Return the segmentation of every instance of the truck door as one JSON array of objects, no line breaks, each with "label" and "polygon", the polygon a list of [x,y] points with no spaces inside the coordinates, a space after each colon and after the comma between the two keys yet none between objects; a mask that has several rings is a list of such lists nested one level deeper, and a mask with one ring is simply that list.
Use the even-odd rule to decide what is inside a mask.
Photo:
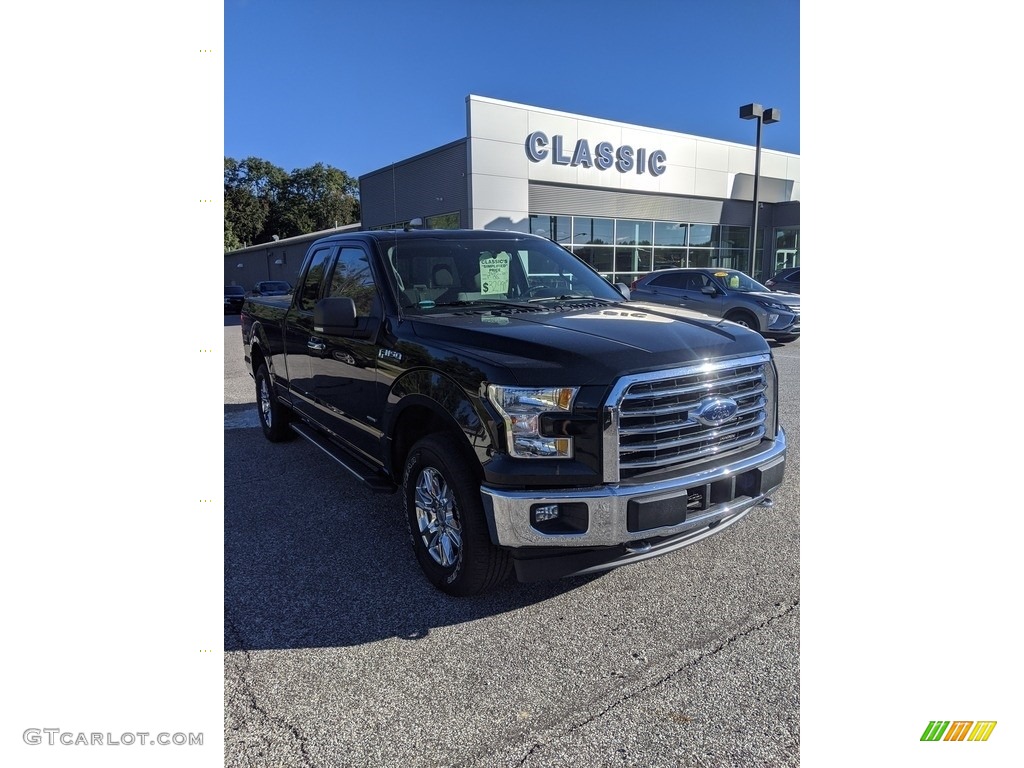
[{"label": "truck door", "polygon": [[357,244],[346,244],[340,248],[323,297],[349,297],[356,305],[357,326],[341,335],[316,332],[314,338],[320,347],[310,357],[314,394],[318,410],[317,420],[364,455],[367,460],[379,465],[381,431],[379,421],[382,412],[384,395],[377,383],[377,338],[383,315],[383,306],[370,264],[369,253]]},{"label": "truck door", "polygon": [[313,416],[313,377],[310,360],[316,352],[313,329],[313,310],[323,288],[325,273],[330,263],[330,258],[335,250],[335,245],[327,245],[315,251],[311,256],[305,275],[300,277],[295,300],[286,318],[284,335],[286,360],[289,382],[294,394],[296,409],[307,415]]}]

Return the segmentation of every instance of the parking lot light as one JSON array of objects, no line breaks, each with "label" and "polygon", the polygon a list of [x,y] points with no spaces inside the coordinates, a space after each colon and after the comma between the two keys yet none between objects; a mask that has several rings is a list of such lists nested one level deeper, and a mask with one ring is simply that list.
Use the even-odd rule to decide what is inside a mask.
[{"label": "parking lot light", "polygon": [[753,194],[751,240],[749,248],[751,274],[756,277],[758,273],[756,265],[756,249],[759,203],[759,186],[762,125],[775,123],[781,121],[781,110],[777,108],[763,108],[760,104],[752,103],[740,107],[739,116],[743,119],[757,119]]}]

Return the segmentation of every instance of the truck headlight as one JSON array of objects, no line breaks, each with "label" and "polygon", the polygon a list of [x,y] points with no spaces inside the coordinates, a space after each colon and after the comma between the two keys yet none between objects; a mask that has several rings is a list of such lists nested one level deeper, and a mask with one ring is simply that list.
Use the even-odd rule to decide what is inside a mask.
[{"label": "truck headlight", "polygon": [[774,359],[764,366],[764,371],[766,384],[765,393],[767,399],[766,412],[766,437],[774,441],[778,428],[778,379]]},{"label": "truck headlight", "polygon": [[490,384],[486,388],[487,398],[501,414],[505,424],[509,454],[518,458],[572,458],[572,437],[541,434],[541,415],[545,413],[569,412],[578,388],[573,387],[551,388],[534,388],[508,387]]}]

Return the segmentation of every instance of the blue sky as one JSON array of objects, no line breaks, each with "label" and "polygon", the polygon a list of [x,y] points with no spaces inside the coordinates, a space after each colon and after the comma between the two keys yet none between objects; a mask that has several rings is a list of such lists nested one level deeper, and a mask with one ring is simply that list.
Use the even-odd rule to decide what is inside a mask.
[{"label": "blue sky", "polygon": [[756,125],[737,116],[740,105],[756,102],[782,110],[782,122],[763,128],[763,147],[800,153],[799,2],[795,0],[665,0],[540,2],[536,0],[494,2],[462,0],[295,1],[225,0],[224,153],[231,157],[259,156],[289,171],[321,161],[357,176],[465,136],[465,97],[472,94],[629,123],[754,145]]}]

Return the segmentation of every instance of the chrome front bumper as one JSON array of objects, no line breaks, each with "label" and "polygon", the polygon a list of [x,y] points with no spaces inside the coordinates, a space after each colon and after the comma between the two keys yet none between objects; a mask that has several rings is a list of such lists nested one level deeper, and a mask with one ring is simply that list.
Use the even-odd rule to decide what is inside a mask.
[{"label": "chrome front bumper", "polygon": [[[660,482],[635,485],[608,484],[594,487],[539,491],[510,491],[481,486],[481,496],[494,544],[508,548],[537,547],[606,547],[635,545],[642,551],[646,546],[646,540],[679,536],[679,546],[699,540],[726,527],[720,525],[702,534],[703,529],[727,519],[738,520],[752,507],[763,502],[782,482],[785,463],[786,441],[784,431],[780,428],[770,449],[752,457]],[[531,525],[531,513],[536,507],[554,504],[584,504],[587,509],[587,528],[578,532],[546,533]],[[658,510],[686,508],[688,498],[696,489],[710,489],[704,496],[712,501],[699,510],[685,512],[685,519],[675,524],[638,528],[637,521],[643,518],[642,508],[658,505]],[[680,536],[691,531],[693,536]]]}]

